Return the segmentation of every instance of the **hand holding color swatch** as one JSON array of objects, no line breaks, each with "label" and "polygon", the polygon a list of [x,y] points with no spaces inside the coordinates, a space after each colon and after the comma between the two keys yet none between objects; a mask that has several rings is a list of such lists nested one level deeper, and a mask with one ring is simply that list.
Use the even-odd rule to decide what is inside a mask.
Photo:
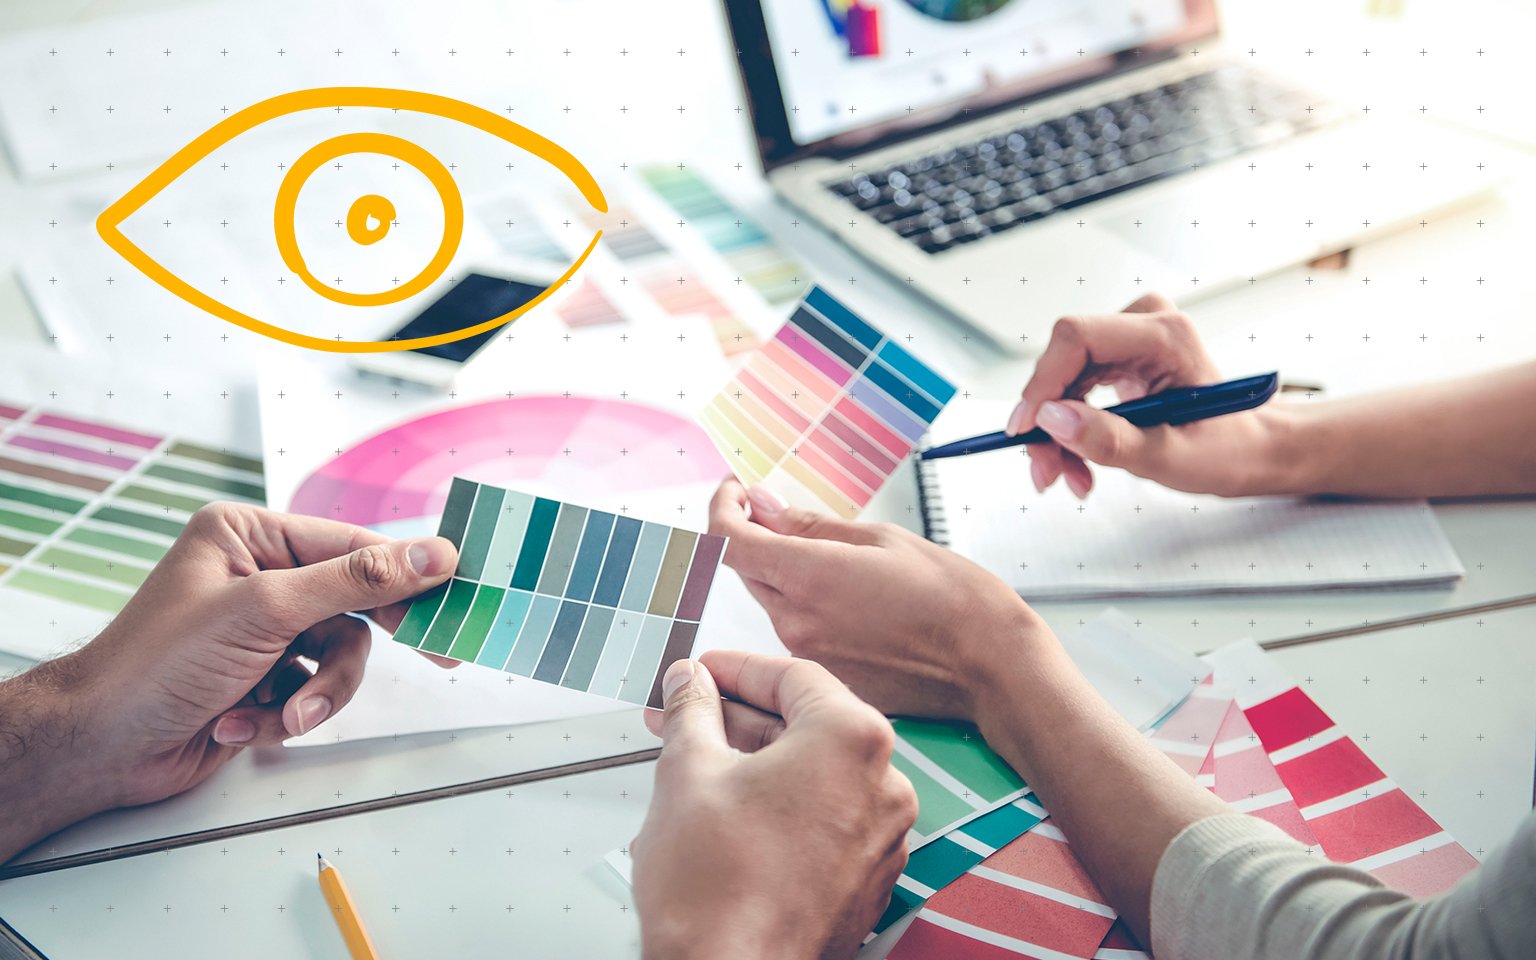
[{"label": "hand holding color swatch", "polygon": [[671,663],[691,653],[708,593],[724,552],[725,539],[454,478],[438,533],[458,545],[461,562],[452,580],[414,600],[393,639],[430,653],[637,704],[661,707],[660,678]]},{"label": "hand holding color swatch", "polygon": [[765,482],[797,506],[826,509],[853,519],[908,454],[955,392],[955,387],[816,286],[774,338],[752,356],[734,379],[703,411],[703,425],[744,484]]}]

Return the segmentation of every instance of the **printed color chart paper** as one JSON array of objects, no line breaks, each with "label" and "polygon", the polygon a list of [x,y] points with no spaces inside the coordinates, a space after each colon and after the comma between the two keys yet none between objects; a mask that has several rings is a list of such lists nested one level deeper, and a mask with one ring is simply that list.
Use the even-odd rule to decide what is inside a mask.
[{"label": "printed color chart paper", "polygon": [[765,482],[796,505],[826,509],[848,518],[855,517],[913,448],[956,391],[950,383],[816,286],[775,336],[750,357],[735,379],[703,409],[702,423],[744,483]]},{"label": "printed color chart paper", "polygon": [[0,402],[0,591],[13,591],[110,614],[119,611],[179,534],[193,510],[219,499],[265,504],[260,460],[102,422]]},{"label": "printed color chart paper", "polygon": [[712,582],[724,553],[725,539],[454,478],[438,533],[457,544],[461,558],[455,577],[412,603],[393,639],[426,652],[636,704],[661,706],[660,678],[669,664],[690,654]]}]

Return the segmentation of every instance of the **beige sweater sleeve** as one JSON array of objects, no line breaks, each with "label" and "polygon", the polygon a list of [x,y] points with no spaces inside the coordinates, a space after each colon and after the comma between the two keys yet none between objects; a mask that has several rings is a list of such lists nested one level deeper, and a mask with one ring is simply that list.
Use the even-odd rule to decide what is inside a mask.
[{"label": "beige sweater sleeve", "polygon": [[1389,889],[1364,872],[1322,860],[1267,822],[1236,813],[1210,817],[1183,829],[1163,854],[1154,878],[1151,902],[1152,948],[1158,960],[1230,960],[1238,957],[1262,960],[1402,960],[1536,957],[1536,815],[1528,816],[1509,845],[1495,852],[1482,866],[1441,897],[1419,901]]}]

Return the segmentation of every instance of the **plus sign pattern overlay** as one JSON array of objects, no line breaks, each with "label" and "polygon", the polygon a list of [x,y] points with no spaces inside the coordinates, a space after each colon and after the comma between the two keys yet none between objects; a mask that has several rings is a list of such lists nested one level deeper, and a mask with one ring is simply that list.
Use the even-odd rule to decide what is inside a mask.
[{"label": "plus sign pattern overlay", "polygon": [[[0,500],[3,576],[125,594],[174,531],[113,522],[115,510],[170,524],[196,499],[245,495],[251,484],[281,508],[325,465],[387,428],[483,401],[642,405],[691,424],[816,283],[959,388],[945,414],[1015,399],[1028,366],[993,373],[997,347],[936,317],[913,275],[886,277],[764,189],[731,47],[714,4],[687,0],[659,22],[651,6],[482,5],[449,15],[390,3],[375,17],[305,4],[191,6],[0,37],[0,129],[15,179],[4,182],[7,341],[0,351],[6,398],[0,484],[72,502]],[[341,867],[376,941],[403,955],[475,954],[510,943],[532,956],[638,955],[633,902],[600,861],[636,834],[650,798],[652,765],[642,762],[361,813],[350,805],[654,747],[635,710],[520,725],[404,733],[383,728],[327,746],[244,757],[171,806],[122,812],[46,841],[31,857],[46,858],[289,815],[321,818],[0,883],[0,914],[50,956],[340,956],[341,945],[313,881],[315,851]],[[1462,845],[1402,836],[1397,864],[1492,850],[1530,807],[1530,771],[1508,760],[1531,752],[1532,608],[1476,612],[1421,622],[1423,615],[1529,593],[1532,568],[1496,545],[1530,522],[1518,504],[1434,507],[1465,576],[1453,590],[1123,601],[1132,625],[1195,652],[1238,640],[1350,635],[1271,653],[1300,694],[1286,694],[1314,727],[1283,743],[1254,714],[1276,698],[1216,672],[1238,704],[1219,720],[1170,719],[1159,745],[1221,796],[1313,832],[1325,856],[1366,859],[1381,851],[1328,849],[1327,813],[1385,805],[1431,818]],[[293,119],[209,157],[140,213],[134,235],[193,286],[327,338],[363,339],[410,315],[367,319],[320,304],[271,249],[271,191],[313,142],[362,127],[418,137],[460,181],[470,222],[456,279],[478,259],[564,263],[597,225],[605,240],[568,290],[506,332],[446,398],[362,381],[343,362],[287,351],[209,318],[130,269],[95,237],[94,217],[180,145],[238,108],[290,89],[347,83],[431,90],[471,101],[547,135],[584,160],[609,195],[610,213],[594,219],[523,154],[439,123],[351,110]],[[1049,214],[1069,230],[1159,231],[1210,259],[1346,221],[1377,240],[1343,255],[1249,277],[1219,297],[1201,269],[1162,290],[1188,306],[1218,364],[1232,375],[1275,368],[1314,389],[1285,398],[1294,404],[1489,367],[1536,351],[1536,338],[1505,306],[1526,277],[1506,238],[1522,224],[1519,196],[1388,224],[1364,203],[1326,208],[1315,198],[1383,177],[1419,178],[1427,194],[1467,182],[1490,189],[1519,173],[1499,151],[1443,158],[1415,153],[1243,155],[1220,162],[1224,188],[1158,222],[1108,203]],[[1424,118],[1490,130],[1516,124],[1518,54],[1497,22],[1348,21],[1328,5],[1253,27],[1255,14],[1231,10],[1239,42],[1222,53],[1332,94],[1286,107],[1300,119],[1331,108],[1372,129]],[[323,278],[347,289],[386,287],[413,272],[442,217],[411,170],[358,156],[318,171],[300,235]],[[1016,890],[1044,863],[1076,919],[1057,927],[1085,949],[1133,949],[1077,874],[1043,810],[1022,797],[919,850],[966,852],[942,869],[917,856],[901,890],[938,889],[992,855],[1010,854],[964,881]],[[632,438],[575,428],[531,473],[552,486],[531,491],[701,531],[707,523],[700,475],[681,467],[663,488],[643,490]],[[1150,286],[1146,276],[1110,274],[1092,246],[1063,244],[1056,270],[1021,261],[966,279],[1017,319],[1016,346],[1038,351],[1056,317],[1039,314],[1034,297],[1069,295],[1082,313],[1114,311]],[[112,610],[22,589],[46,615],[0,631],[6,649],[37,659],[89,638]],[[344,205],[362,187],[388,193],[398,212],[370,262],[345,242]],[[875,208],[900,189],[856,159],[835,174],[849,197],[843,232],[885,229]],[[898,471],[861,514],[921,526],[913,481]],[[904,243],[954,244],[1002,218],[976,206]],[[1347,786],[1324,795],[1289,772],[1352,749]],[[660,448],[676,462],[725,469],[698,427]],[[1039,609],[1065,635],[1093,620],[1102,601],[1057,601]],[[472,698],[463,670],[433,674],[432,703]],[[915,47],[885,52],[912,65],[913,82],[936,83],[931,52]],[[212,414],[228,435],[177,442],[183,421]],[[457,438],[424,439],[427,454],[450,466],[469,449]],[[741,643],[772,644],[765,621],[741,607]],[[494,436],[496,459],[522,463],[529,449],[518,435]],[[392,663],[369,674],[387,692],[416,682]],[[987,157],[961,171],[989,196]],[[1024,43],[1016,56],[1076,55]],[[147,439],[131,450],[102,426]],[[934,900],[933,918],[961,912],[953,901]],[[1096,106],[1086,95],[1061,107],[1065,115]],[[1051,120],[1025,105],[1019,123]],[[857,97],[838,113],[868,113]]]}]

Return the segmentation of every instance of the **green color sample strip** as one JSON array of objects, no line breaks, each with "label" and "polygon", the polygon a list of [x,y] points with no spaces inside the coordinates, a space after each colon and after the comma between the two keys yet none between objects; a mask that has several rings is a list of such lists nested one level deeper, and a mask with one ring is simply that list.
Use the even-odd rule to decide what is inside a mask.
[{"label": "green color sample strip", "polygon": [[892,724],[900,737],[974,793],[991,803],[1016,794],[1024,787],[1024,782],[999,756],[988,747],[979,735],[948,724],[910,720],[897,720]]},{"label": "green color sample strip", "polygon": [[128,601],[130,594],[102,587],[98,587],[59,577],[29,568],[12,570],[7,586],[112,613],[119,611]]},{"label": "green color sample strip", "polygon": [[118,491],[119,498],[162,507],[169,507],[190,513],[195,511],[208,503],[210,499],[175,493],[139,484],[129,484]]},{"label": "green color sample strip", "polygon": [[93,578],[122,584],[134,588],[142,584],[149,572],[149,568],[137,566],[120,561],[107,559],[62,548],[56,547],[42,551],[36,562],[51,568],[55,567],[86,575]]},{"label": "green color sample strip", "polygon": [[395,635],[395,641],[429,652],[640,705],[659,698],[659,677],[672,662],[692,652],[708,592],[724,552],[724,539],[455,478],[451,485],[438,532],[459,546],[460,562],[450,582],[414,600]]},{"label": "green color sample strip", "polygon": [[442,604],[443,599],[448,590],[448,584],[442,584],[419,596],[413,601],[393,635],[395,641],[414,648],[419,648],[430,628]]},{"label": "green color sample strip", "polygon": [[164,463],[156,463],[144,469],[144,475],[203,488],[224,495],[235,496],[254,501],[264,501],[265,493],[263,485],[174,466]]},{"label": "green color sample strip", "polygon": [[166,452],[173,455],[240,470],[259,475],[263,474],[263,466],[260,460],[224,451],[219,451],[182,441],[171,443]]},{"label": "green color sample strip", "polygon": [[165,545],[82,526],[69,531],[63,539],[107,551],[156,563],[169,549]]},{"label": "green color sample strip", "polygon": [[89,516],[101,522],[119,525],[172,538],[178,537],[184,526],[181,521],[163,517],[158,517],[112,506],[102,506]]},{"label": "green color sample strip", "polygon": [[86,506],[86,501],[76,499],[6,482],[0,482],[0,500],[8,500],[12,502],[51,510],[71,515],[77,513]]},{"label": "green color sample strip", "polygon": [[62,526],[61,522],[31,514],[0,508],[0,526],[8,527],[16,530],[43,535],[47,535],[52,533]]},{"label": "green color sample strip", "polygon": [[420,647],[423,651],[446,655],[473,602],[477,587],[473,582],[455,578],[450,584],[447,595],[432,625]]},{"label": "green color sample strip", "polygon": [[927,837],[949,827],[977,813],[977,809],[958,796],[900,753],[894,753],[892,759],[892,764],[911,781],[919,801],[919,812],[913,829],[922,836]]}]

